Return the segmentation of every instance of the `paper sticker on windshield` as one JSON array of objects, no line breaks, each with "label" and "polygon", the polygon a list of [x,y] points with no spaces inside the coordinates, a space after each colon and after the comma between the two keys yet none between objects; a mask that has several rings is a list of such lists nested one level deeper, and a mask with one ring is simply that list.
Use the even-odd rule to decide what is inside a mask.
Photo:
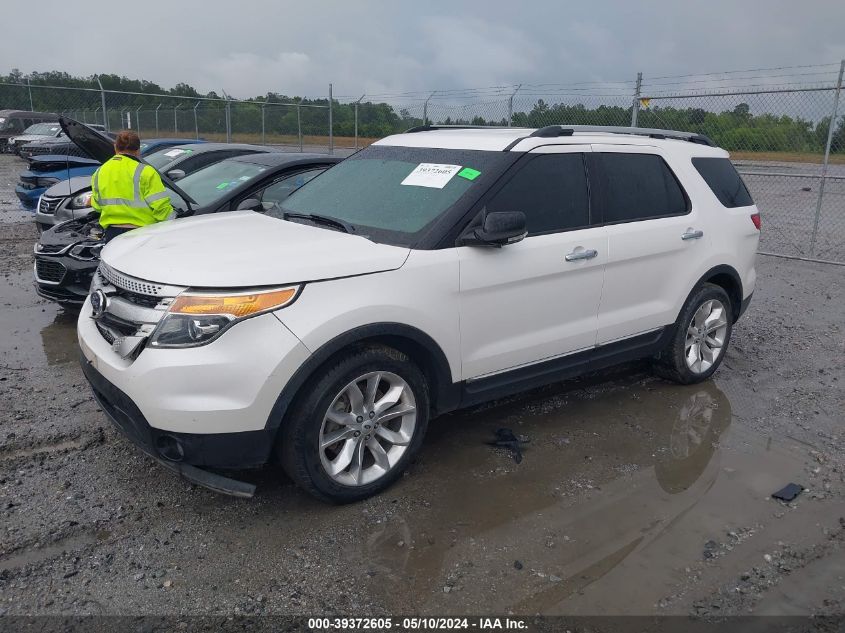
[{"label": "paper sticker on windshield", "polygon": [[469,167],[465,167],[465,168],[461,170],[458,174],[458,176],[466,179],[471,181],[477,178],[481,173],[480,171],[474,169]]},{"label": "paper sticker on windshield", "polygon": [[164,155],[169,157],[173,157],[181,155],[186,150],[178,149],[174,149],[176,150],[171,150],[165,153]]},{"label": "paper sticker on windshield", "polygon": [[461,170],[461,166],[457,165],[442,164],[420,163],[400,184],[442,189],[452,178],[456,174]]}]

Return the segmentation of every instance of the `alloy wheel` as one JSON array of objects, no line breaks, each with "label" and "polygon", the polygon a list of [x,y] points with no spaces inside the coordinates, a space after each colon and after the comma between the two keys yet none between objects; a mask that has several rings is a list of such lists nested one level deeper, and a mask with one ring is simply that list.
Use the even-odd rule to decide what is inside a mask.
[{"label": "alloy wheel", "polygon": [[322,467],[332,480],[342,485],[357,486],[369,484],[385,475],[393,469],[407,450],[413,438],[416,425],[416,400],[410,387],[404,379],[392,372],[370,372],[359,377],[349,383],[336,395],[324,417],[319,434],[319,448]]},{"label": "alloy wheel", "polygon": [[686,365],[691,372],[698,374],[706,372],[717,362],[723,350],[728,330],[727,310],[722,302],[716,298],[703,302],[696,311],[687,329],[684,351]]}]

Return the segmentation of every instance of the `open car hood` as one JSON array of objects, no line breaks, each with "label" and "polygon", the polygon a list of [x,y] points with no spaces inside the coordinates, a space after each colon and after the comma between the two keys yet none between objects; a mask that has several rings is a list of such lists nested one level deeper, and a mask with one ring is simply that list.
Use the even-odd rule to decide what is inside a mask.
[{"label": "open car hood", "polygon": [[315,281],[394,270],[403,265],[409,253],[408,248],[375,243],[363,237],[323,228],[268,217],[252,211],[237,211],[164,222],[131,231],[110,242],[102,251],[102,261],[116,270],[137,278],[170,285],[209,288],[253,287]]},{"label": "open car hood", "polygon": [[93,129],[84,124],[72,119],[65,117],[60,117],[59,122],[63,131],[72,142],[84,152],[92,158],[101,163],[108,161],[114,154],[114,141],[109,137],[103,133]]},{"label": "open car hood", "polygon": [[100,162],[93,159],[79,156],[67,155],[38,155],[29,158],[29,169],[32,171],[45,172],[58,170],[67,168],[86,167],[96,167],[100,165]]}]

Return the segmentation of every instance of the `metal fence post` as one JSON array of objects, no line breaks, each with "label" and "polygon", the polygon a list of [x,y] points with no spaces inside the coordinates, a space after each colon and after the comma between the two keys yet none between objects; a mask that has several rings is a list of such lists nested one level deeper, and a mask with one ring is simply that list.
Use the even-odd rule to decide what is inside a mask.
[{"label": "metal fence post", "polygon": [[631,121],[631,127],[637,127],[638,121],[638,114],[640,106],[641,89],[642,81],[642,72],[638,72],[637,75],[635,94],[633,99]]},{"label": "metal fence post", "polygon": [[140,117],[140,113],[143,106],[139,106],[136,110],[136,127],[138,131],[139,135],[141,130]]},{"label": "metal fence post", "polygon": [[354,148],[357,152],[358,148],[358,107],[360,103],[366,95],[362,94],[360,98],[355,102],[354,107],[354,130],[355,144]]},{"label": "metal fence post", "polygon": [[156,136],[160,135],[159,134],[159,110],[162,106],[164,104],[160,103],[159,103],[155,110],[155,122]]},{"label": "metal fence post", "polygon": [[95,76],[100,89],[103,112],[104,128],[105,126],[106,131],[110,131],[107,111],[106,100],[105,92],[101,83],[99,76]]},{"label": "metal fence post", "polygon": [[830,120],[821,172],[819,189],[810,246],[810,256],[815,257],[815,248],[824,194],[825,184],[828,168],[830,153],[834,131],[838,114],[838,106],[843,80],[843,72],[845,72],[845,59],[843,59],[840,64],[837,83],[834,98],[833,109]]},{"label": "metal fence post", "polygon": [[302,152],[303,150],[303,142],[301,122],[301,107],[298,102],[296,106],[297,118],[298,137],[299,143],[299,151]]},{"label": "metal fence post", "polygon": [[265,119],[265,109],[266,103],[261,104],[261,131],[262,145],[266,145]]},{"label": "metal fence post", "polygon": [[423,112],[423,119],[422,124],[427,126],[428,122],[428,116],[427,114],[428,110],[428,106],[429,100],[436,94],[436,90],[427,97],[424,103]]},{"label": "metal fence post", "polygon": [[328,99],[329,101],[328,105],[329,107],[328,114],[329,136],[329,154],[333,154],[334,147],[333,130],[333,104],[332,85],[330,82],[329,87]]},{"label": "metal fence post", "polygon": [[199,108],[200,103],[201,102],[197,101],[193,109],[194,120],[195,126],[195,136],[198,141],[199,139],[198,123],[197,110],[198,106]]},{"label": "metal fence post", "polygon": [[225,118],[226,132],[226,142],[231,144],[231,114],[230,99],[224,89],[222,92],[226,100],[224,118]]},{"label": "metal fence post", "polygon": [[520,89],[523,84],[519,84],[514,91],[510,94],[509,98],[508,107],[508,125],[513,126],[513,101],[515,96]]},{"label": "metal fence post", "polygon": [[174,135],[178,135],[178,127],[177,112],[181,104],[177,104],[174,108]]},{"label": "metal fence post", "polygon": [[31,111],[35,111],[33,103],[33,100],[31,88],[31,81],[29,77],[27,77],[27,82],[29,97],[30,105],[30,109]]}]

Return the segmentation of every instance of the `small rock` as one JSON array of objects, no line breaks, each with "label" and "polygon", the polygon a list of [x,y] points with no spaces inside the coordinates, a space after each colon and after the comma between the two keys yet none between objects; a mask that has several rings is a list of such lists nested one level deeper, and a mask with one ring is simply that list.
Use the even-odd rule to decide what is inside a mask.
[{"label": "small rock", "polygon": [[140,581],[144,579],[145,578],[145,574],[142,572],[141,572],[134,575],[133,578],[136,581]]},{"label": "small rock", "polygon": [[163,582],[164,589],[165,588],[169,588],[172,586],[173,582],[172,580],[168,579]]},{"label": "small rock", "polygon": [[772,562],[772,556],[769,554],[765,554],[763,558],[768,563]]},{"label": "small rock", "polygon": [[562,580],[562,578],[556,575],[550,575],[549,578],[550,581],[554,583],[561,582]]},{"label": "small rock", "polygon": [[450,593],[452,589],[452,587],[448,585],[447,585],[443,587],[443,592],[446,593]]},{"label": "small rock", "polygon": [[523,568],[523,563],[519,560],[515,560],[513,564],[513,567],[518,570],[522,570]]}]

